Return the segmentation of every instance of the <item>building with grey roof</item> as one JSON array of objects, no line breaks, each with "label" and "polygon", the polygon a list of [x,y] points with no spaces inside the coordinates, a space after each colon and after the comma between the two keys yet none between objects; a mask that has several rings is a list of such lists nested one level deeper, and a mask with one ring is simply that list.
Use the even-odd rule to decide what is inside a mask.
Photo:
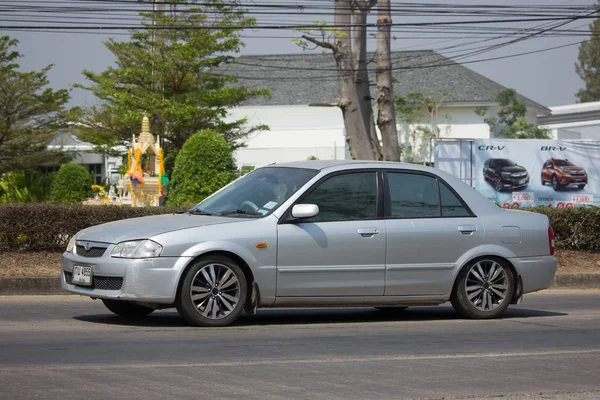
[{"label": "building with grey roof", "polygon": [[[336,63],[330,52],[305,52],[298,54],[259,55],[240,56],[220,68],[216,73],[236,76],[240,85],[256,88],[270,88],[271,97],[260,97],[249,100],[240,107],[231,110],[232,118],[248,117],[251,123],[270,125],[271,131],[258,133],[247,140],[246,147],[236,152],[239,165],[262,165],[277,161],[292,161],[312,156],[327,159],[349,156],[345,146],[344,127],[340,110],[335,107],[330,108],[316,107],[336,103],[338,99],[338,87]],[[410,93],[420,93],[438,100],[440,104],[435,123],[439,127],[442,137],[453,138],[492,138],[488,125],[484,121],[485,116],[495,116],[499,109],[495,98],[507,88],[470,69],[431,50],[392,52],[392,61],[395,95],[405,96]],[[517,95],[528,106],[527,119],[533,123],[537,123],[537,117],[548,115],[552,112],[545,106],[523,96]],[[377,98],[375,79],[375,62],[368,65],[372,87],[371,97]],[[403,125],[399,117],[400,141],[404,142],[414,126]],[[476,110],[481,107],[487,108],[487,115],[477,115]],[[430,120],[421,122],[427,124]]]}]

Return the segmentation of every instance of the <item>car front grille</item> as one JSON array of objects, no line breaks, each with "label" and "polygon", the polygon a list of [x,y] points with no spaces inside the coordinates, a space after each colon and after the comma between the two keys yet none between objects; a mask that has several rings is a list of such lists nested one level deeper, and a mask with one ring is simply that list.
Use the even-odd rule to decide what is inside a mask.
[{"label": "car front grille", "polygon": [[86,250],[84,246],[78,245],[76,247],[76,254],[79,256],[89,258],[95,258],[102,257],[106,250],[106,248],[100,247],[91,247]]},{"label": "car front grille", "polygon": [[[93,289],[106,290],[121,290],[123,282],[123,277],[93,276],[92,284],[89,288]],[[63,271],[66,283],[71,284],[72,273],[67,271]]]}]

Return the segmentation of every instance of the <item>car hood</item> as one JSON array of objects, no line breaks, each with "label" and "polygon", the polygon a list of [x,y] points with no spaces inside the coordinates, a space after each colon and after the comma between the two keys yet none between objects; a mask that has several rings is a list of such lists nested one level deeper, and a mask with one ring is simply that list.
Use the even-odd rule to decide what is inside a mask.
[{"label": "car hood", "polygon": [[77,240],[83,240],[110,243],[117,243],[128,240],[145,239],[160,234],[176,230],[226,223],[237,222],[246,218],[195,215],[185,214],[168,214],[121,220],[103,224],[84,229],[77,234]]},{"label": "car hood", "polygon": [[522,172],[526,172],[526,170],[524,167],[518,166],[508,166],[501,168],[502,172],[508,172],[513,173]]}]

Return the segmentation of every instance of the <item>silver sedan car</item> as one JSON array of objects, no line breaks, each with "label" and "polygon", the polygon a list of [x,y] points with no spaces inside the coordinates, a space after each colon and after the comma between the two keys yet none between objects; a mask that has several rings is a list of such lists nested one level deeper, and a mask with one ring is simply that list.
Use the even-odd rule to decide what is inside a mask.
[{"label": "silver sedan car", "polygon": [[267,166],[254,171],[235,181],[184,213],[129,219],[91,227],[75,234],[62,258],[62,287],[69,292],[101,299],[109,310],[123,317],[142,317],[158,309],[175,307],[189,324],[200,326],[223,326],[233,323],[242,312],[255,313],[259,307],[374,307],[389,311],[398,311],[410,306],[436,305],[449,301],[460,315],[467,318],[493,318],[503,313],[510,304],[519,303],[523,294],[550,287],[555,274],[554,236],[547,217],[536,213],[502,209],[453,176],[438,170],[411,164],[350,161],[308,161]]}]

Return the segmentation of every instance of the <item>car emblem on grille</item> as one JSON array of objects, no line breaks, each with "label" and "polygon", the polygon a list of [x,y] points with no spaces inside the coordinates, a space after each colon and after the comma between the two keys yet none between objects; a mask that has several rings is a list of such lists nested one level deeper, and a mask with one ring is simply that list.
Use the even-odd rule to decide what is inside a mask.
[{"label": "car emblem on grille", "polygon": [[91,247],[90,243],[86,243],[84,247],[85,251],[89,251]]}]

